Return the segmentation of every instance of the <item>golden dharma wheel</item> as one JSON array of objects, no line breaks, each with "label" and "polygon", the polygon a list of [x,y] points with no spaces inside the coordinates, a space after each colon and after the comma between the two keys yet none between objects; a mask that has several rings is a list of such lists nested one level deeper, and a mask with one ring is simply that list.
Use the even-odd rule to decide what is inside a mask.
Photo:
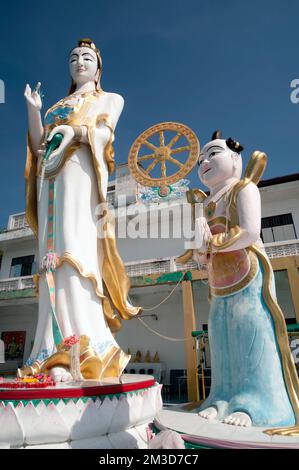
[{"label": "golden dharma wheel", "polygon": [[169,185],[175,183],[188,175],[198,160],[200,150],[200,146],[198,138],[192,130],[184,124],[172,122],[164,122],[155,125],[140,134],[134,142],[130,150],[128,160],[128,165],[131,173],[136,181],[144,186],[156,187],[160,188],[159,192],[160,196],[167,196],[169,192]]}]

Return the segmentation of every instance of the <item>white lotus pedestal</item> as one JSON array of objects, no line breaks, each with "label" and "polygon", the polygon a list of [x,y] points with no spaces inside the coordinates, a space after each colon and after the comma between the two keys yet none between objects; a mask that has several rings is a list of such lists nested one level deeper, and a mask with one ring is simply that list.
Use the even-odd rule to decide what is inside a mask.
[{"label": "white lotus pedestal", "polygon": [[262,431],[267,428],[255,427],[242,427],[220,423],[215,420],[207,420],[199,417],[196,411],[187,411],[188,404],[186,408],[183,407],[175,409],[164,409],[160,411],[154,421],[155,432],[169,429],[178,432],[185,443],[185,447],[194,449],[209,448],[254,449],[270,448],[299,449],[299,436],[270,436]]},{"label": "white lotus pedestal", "polygon": [[162,408],[161,391],[161,386],[157,384],[152,376],[127,374],[118,379],[105,379],[101,382],[89,381],[59,384],[55,387],[30,389],[6,389],[0,386],[0,448],[85,448],[104,449],[147,448],[147,435],[146,430],[148,425]]}]

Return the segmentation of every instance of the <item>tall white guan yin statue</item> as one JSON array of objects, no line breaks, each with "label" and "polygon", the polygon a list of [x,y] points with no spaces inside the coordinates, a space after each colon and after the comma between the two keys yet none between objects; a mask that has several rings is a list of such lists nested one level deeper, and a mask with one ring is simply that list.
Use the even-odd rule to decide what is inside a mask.
[{"label": "tall white guan yin statue", "polygon": [[[99,51],[90,39],[82,39],[70,53],[69,66],[72,81],[69,94],[48,110],[42,124],[41,111],[42,105],[39,82],[33,92],[27,84],[24,95],[27,103],[29,125],[27,157],[25,174],[26,182],[26,214],[28,222],[38,239],[39,261],[39,277],[38,281],[39,299],[38,321],[34,344],[27,366],[17,372],[20,376],[47,370],[58,382],[71,380],[71,358],[63,346],[63,340],[74,335],[80,339],[80,364],[82,377],[94,379],[120,375],[130,358],[118,346],[113,334],[120,326],[118,315],[123,319],[130,319],[139,313],[140,309],[131,305],[127,300],[129,281],[115,243],[114,235],[109,218],[106,213],[106,231],[99,235],[97,228],[99,203],[107,210],[105,204],[108,176],[114,169],[114,157],[113,148],[114,130],[124,105],[124,99],[118,94],[104,92],[100,86],[102,63]],[[49,154],[49,147],[56,139],[58,147]]]}]

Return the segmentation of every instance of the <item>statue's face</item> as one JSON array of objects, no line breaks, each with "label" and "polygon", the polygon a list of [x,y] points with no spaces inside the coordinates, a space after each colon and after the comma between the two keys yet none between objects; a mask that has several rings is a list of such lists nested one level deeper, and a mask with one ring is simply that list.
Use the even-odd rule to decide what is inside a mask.
[{"label": "statue's face", "polygon": [[219,185],[223,181],[235,175],[234,157],[231,150],[227,148],[225,140],[221,139],[216,139],[205,145],[199,157],[199,169],[198,174],[201,181],[210,189]]},{"label": "statue's face", "polygon": [[71,51],[69,62],[69,67],[71,76],[73,80],[76,84],[83,84],[92,81],[96,80],[98,71],[98,65],[97,56],[95,52],[91,49],[87,47],[77,47]]}]

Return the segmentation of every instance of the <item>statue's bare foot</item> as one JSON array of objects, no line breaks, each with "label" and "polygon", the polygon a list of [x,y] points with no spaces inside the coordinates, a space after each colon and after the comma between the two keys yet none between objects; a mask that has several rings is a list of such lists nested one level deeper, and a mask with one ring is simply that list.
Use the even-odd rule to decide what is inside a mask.
[{"label": "statue's bare foot", "polygon": [[252,421],[249,415],[243,412],[235,412],[227,416],[223,421],[224,423],[238,426],[242,426],[247,427],[252,425]]},{"label": "statue's bare foot", "polygon": [[50,370],[50,374],[52,378],[55,382],[68,382],[73,380],[72,376],[68,370],[62,367],[54,367]]},{"label": "statue's bare foot", "polygon": [[198,415],[203,418],[211,420],[216,418],[217,414],[218,413],[216,408],[212,406],[211,406],[199,412]]}]

